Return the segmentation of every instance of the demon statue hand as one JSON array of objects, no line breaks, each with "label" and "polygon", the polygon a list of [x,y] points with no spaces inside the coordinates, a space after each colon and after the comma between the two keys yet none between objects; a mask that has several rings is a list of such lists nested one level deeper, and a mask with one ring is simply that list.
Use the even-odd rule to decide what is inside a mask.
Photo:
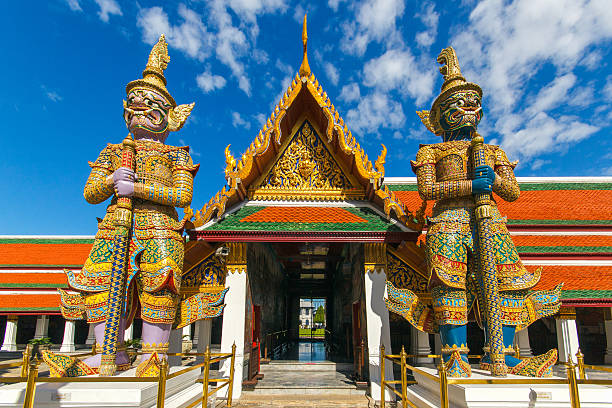
[{"label": "demon statue hand", "polygon": [[[127,369],[130,365],[123,341],[125,328],[130,326],[137,312],[142,319],[142,358],[137,370],[138,376],[155,376],[159,371],[160,361],[166,357],[170,333],[177,309],[184,254],[183,222],[179,220],[175,207],[186,207],[191,203],[193,182],[198,166],[193,164],[187,147],[166,146],[165,141],[170,131],[178,131],[183,125],[195,104],[177,105],[166,88],[165,70],[169,61],[165,39],[163,34],[151,52],[142,78],[131,82],[126,87],[127,99],[124,103],[124,120],[134,139],[135,149],[133,168],[122,167],[122,144],[110,144],[104,148],[95,162],[90,164],[92,169],[84,190],[84,196],[89,203],[98,204],[112,197],[104,218],[100,221],[91,252],[81,271],[66,271],[70,288],[78,293],[62,292],[62,314],[68,319],[86,318],[93,327],[97,349],[101,350],[105,335],[105,323],[109,317],[109,304],[119,301],[121,305],[118,328],[116,354],[116,370]],[[112,293],[109,289],[113,267],[115,227],[114,215],[119,197],[131,197],[132,221],[127,243],[128,259],[123,288],[120,293]],[[96,374],[101,363],[101,353],[81,361],[71,357],[50,353],[44,354],[53,374],[59,376],[74,376]]]},{"label": "demon statue hand", "polygon": [[[441,52],[436,61],[445,65],[439,69],[445,79],[440,95],[436,98],[430,111],[417,112],[427,128],[443,139],[442,143],[421,146],[412,167],[417,176],[419,194],[425,200],[435,200],[433,216],[429,218],[426,240],[426,257],[429,275],[428,288],[433,302],[420,301],[409,289],[396,288],[388,282],[388,307],[406,318],[419,329],[441,334],[442,351],[448,375],[466,377],[472,375],[468,358],[466,324],[472,315],[485,331],[484,356],[479,364],[481,369],[490,370],[493,375],[502,376],[508,373],[532,376],[550,375],[558,354],[554,349],[543,355],[521,360],[511,355],[515,331],[523,329],[539,318],[556,313],[560,305],[559,297],[561,285],[550,291],[530,291],[540,279],[540,270],[530,271],[523,266],[506,226],[506,220],[500,215],[491,192],[506,201],[515,201],[521,193],[513,172],[516,162],[510,162],[501,147],[482,144],[482,137],[475,132],[483,114],[481,105],[482,91],[478,85],[466,81],[461,73],[454,49],[450,47]],[[488,207],[485,215],[476,204],[485,199]]]}]

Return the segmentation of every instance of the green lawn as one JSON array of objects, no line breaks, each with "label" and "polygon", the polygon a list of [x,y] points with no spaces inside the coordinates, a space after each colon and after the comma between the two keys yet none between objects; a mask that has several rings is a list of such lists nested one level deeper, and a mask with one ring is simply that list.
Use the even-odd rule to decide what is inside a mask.
[{"label": "green lawn", "polygon": [[323,328],[311,330],[311,329],[304,328],[300,328],[299,331],[299,336],[302,338],[310,338],[312,332],[312,338],[324,338],[325,336],[324,330]]}]

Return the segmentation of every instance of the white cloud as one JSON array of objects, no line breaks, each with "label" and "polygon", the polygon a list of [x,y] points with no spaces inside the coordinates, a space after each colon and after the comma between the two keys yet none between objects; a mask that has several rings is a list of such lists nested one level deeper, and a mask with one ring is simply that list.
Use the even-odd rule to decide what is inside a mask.
[{"label": "white cloud", "polygon": [[338,84],[339,79],[339,75],[338,71],[331,63],[327,62],[325,63],[324,64],[324,68],[327,76],[334,86],[337,86]]},{"label": "white cloud", "polygon": [[98,13],[99,18],[104,22],[109,22],[110,15],[117,15],[121,16],[122,12],[118,3],[114,0],[94,0],[100,9]]},{"label": "white cloud", "polygon": [[396,19],[404,14],[404,4],[403,0],[365,0],[364,2],[354,5],[355,15],[355,21],[351,23],[346,23],[342,26],[344,37],[341,44],[344,51],[353,55],[362,56],[365,52],[368,45],[371,41],[383,41],[390,43],[397,41],[400,34],[397,30],[396,25]]},{"label": "white cloud", "polygon": [[543,167],[543,166],[551,163],[551,160],[537,159],[535,160],[534,160],[531,166],[531,170],[536,171],[534,170],[538,170]]},{"label": "white cloud", "polygon": [[390,129],[400,129],[405,123],[405,116],[402,107],[400,103],[391,99],[387,94],[375,92],[361,99],[357,107],[349,110],[346,116],[347,122],[356,133],[363,133],[378,134],[379,129],[383,128]]},{"label": "white cloud", "polygon": [[609,75],[606,79],[606,83],[602,91],[604,96],[608,101],[612,101],[612,75]]},{"label": "white cloud", "polygon": [[197,76],[196,80],[199,87],[204,93],[208,93],[215,90],[223,88],[226,84],[226,80],[223,76],[215,75],[209,72],[204,72]]},{"label": "white cloud", "polygon": [[146,9],[141,9],[137,18],[137,25],[142,29],[143,41],[149,44],[154,44],[158,39],[161,34],[165,34],[167,40],[170,45],[184,52],[191,57],[202,61],[209,56],[213,38],[212,34],[209,33],[199,14],[180,3],[178,9],[178,13],[182,21],[178,24],[174,25],[170,23],[168,16],[164,10],[160,7],[154,7]]},{"label": "white cloud", "polygon": [[338,6],[339,8],[340,3],[347,1],[348,0],[328,0],[328,6],[334,11],[338,11]]},{"label": "white cloud", "polygon": [[266,122],[266,118],[265,114],[261,113],[254,115],[254,117],[255,119],[261,128]]},{"label": "white cloud", "polygon": [[72,11],[82,11],[82,9],[80,5],[80,1],[78,0],[66,0],[66,2],[69,7]]},{"label": "white cloud", "polygon": [[251,123],[247,120],[243,119],[239,112],[232,112],[232,125],[236,128],[241,127],[248,130],[251,128]]},{"label": "white cloud", "polygon": [[360,89],[357,83],[353,82],[343,86],[340,94],[339,99],[346,102],[352,102],[358,100],[360,97]]},{"label": "white cloud", "polygon": [[416,34],[415,39],[418,44],[426,48],[431,46],[435,40],[437,34],[439,18],[439,13],[435,11],[435,5],[432,3],[424,3],[422,7],[422,12],[416,14],[416,15],[426,27],[426,30]]},{"label": "white cloud", "polygon": [[386,91],[397,89],[406,94],[416,99],[416,104],[419,105],[425,102],[432,94],[434,83],[435,71],[421,67],[408,49],[402,50],[394,49],[388,51],[380,57],[371,60],[366,63],[363,70],[365,85],[379,90]]},{"label": "white cloud", "polygon": [[[574,69],[581,65],[593,70],[601,57],[592,48],[612,38],[612,8],[606,0],[512,0],[482,0],[471,12],[468,23],[452,28],[456,35],[452,42],[456,50],[466,78],[481,85],[485,94],[485,119],[488,123],[481,127],[498,131],[500,144],[514,158],[530,158],[542,153],[556,150],[565,151],[574,144],[589,137],[600,129],[587,122],[595,122],[592,117],[574,118],[571,106],[588,106],[589,102],[580,100],[567,102],[574,98],[584,98],[592,94],[590,89],[603,88],[603,83],[577,86],[578,82]],[[552,67],[555,71],[555,78],[534,96],[529,95],[529,91],[537,87],[544,67]]]},{"label": "white cloud", "polygon": [[52,101],[55,102],[59,102],[63,100],[63,97],[59,95],[56,91],[48,89],[45,85],[41,85],[41,88],[46,96]]}]

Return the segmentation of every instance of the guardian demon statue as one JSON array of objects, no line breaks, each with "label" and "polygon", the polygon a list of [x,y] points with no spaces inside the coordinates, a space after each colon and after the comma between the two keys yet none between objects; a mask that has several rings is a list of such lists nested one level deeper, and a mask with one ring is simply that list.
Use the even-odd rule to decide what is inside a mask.
[{"label": "guardian demon statue", "polygon": [[437,58],[444,81],[440,95],[436,98],[430,111],[417,112],[423,123],[431,131],[442,138],[442,143],[421,146],[412,167],[417,176],[419,194],[425,200],[435,200],[433,216],[429,218],[426,240],[426,257],[429,275],[428,287],[431,294],[432,305],[420,301],[411,290],[396,288],[388,281],[388,308],[402,315],[420,330],[440,333],[445,366],[449,376],[470,377],[471,371],[468,358],[466,326],[471,313],[485,331],[484,355],[480,362],[480,368],[502,377],[507,373],[531,376],[550,375],[558,354],[555,349],[537,357],[518,359],[511,355],[515,331],[524,329],[535,320],[556,313],[560,306],[559,296],[561,285],[550,291],[530,291],[540,279],[541,270],[529,271],[522,263],[492,194],[506,201],[514,201],[519,197],[520,189],[513,172],[516,162],[510,162],[500,147],[483,143],[483,139],[476,131],[483,114],[481,105],[482,89],[476,84],[467,82],[462,75],[454,49],[450,47],[443,50]]}]

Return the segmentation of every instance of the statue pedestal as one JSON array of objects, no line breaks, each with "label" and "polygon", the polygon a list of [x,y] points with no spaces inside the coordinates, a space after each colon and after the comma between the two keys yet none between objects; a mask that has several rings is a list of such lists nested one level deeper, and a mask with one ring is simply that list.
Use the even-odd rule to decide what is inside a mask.
[{"label": "statue pedestal", "polygon": [[[152,382],[142,383],[130,382],[122,383],[96,382],[74,383],[43,383],[37,384],[34,406],[38,408],[73,407],[89,407],[104,408],[129,407],[148,408],[156,406],[158,384]],[[202,384],[195,381],[202,373],[197,369],[168,380],[166,384],[166,408],[174,408],[185,407],[202,396]],[[4,385],[0,387],[0,407],[22,407],[25,393],[25,383]],[[129,377],[135,375],[135,367],[119,375]],[[184,367],[170,367],[170,373],[177,371]]]},{"label": "statue pedestal", "polygon": [[[502,384],[498,385],[488,384],[454,384],[448,386],[450,408],[469,408],[473,407],[484,408],[544,407],[549,408],[571,408],[569,386],[558,384],[547,385],[533,384]],[[440,407],[439,383],[423,375],[415,373],[416,385],[408,387],[408,400],[420,408],[427,408]],[[582,408],[593,407],[612,407],[612,400],[609,388],[604,386],[588,385],[581,385],[579,391],[580,402]],[[485,371],[472,368],[472,379],[491,379],[492,377]],[[431,375],[437,376],[437,370],[432,368],[418,367]],[[528,377],[508,375],[508,379],[524,379]]]}]

